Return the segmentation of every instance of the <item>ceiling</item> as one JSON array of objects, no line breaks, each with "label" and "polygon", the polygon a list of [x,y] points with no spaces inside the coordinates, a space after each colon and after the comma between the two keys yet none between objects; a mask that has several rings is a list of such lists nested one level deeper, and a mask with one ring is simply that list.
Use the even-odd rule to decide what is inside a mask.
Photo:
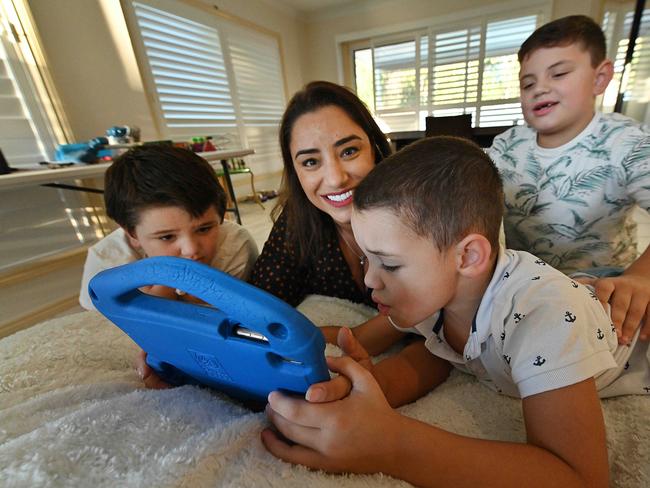
[{"label": "ceiling", "polygon": [[318,10],[324,10],[333,7],[347,6],[362,3],[366,0],[282,0],[282,2],[301,12],[314,12]]}]

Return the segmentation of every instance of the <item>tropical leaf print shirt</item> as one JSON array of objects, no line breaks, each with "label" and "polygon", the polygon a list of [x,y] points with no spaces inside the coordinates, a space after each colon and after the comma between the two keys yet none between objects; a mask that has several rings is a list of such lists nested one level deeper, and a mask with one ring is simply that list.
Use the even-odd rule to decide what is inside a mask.
[{"label": "tropical leaf print shirt", "polygon": [[526,126],[517,126],[497,137],[488,151],[503,177],[506,205],[504,223],[508,248],[529,251],[565,273],[597,266],[628,266],[637,258],[636,225],[630,220],[630,213],[636,203],[645,210],[650,211],[650,135],[644,132],[637,122],[619,114],[596,114],[589,125],[572,141],[557,148],[543,148],[537,145],[535,130]]}]

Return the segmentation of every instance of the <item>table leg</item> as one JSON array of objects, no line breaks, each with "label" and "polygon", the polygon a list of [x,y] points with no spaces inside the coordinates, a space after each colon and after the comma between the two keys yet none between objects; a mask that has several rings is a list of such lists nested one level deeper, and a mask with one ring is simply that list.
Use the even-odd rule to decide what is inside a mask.
[{"label": "table leg", "polygon": [[233,203],[234,209],[226,209],[229,210],[234,211],[238,224],[242,224],[237,201],[233,186],[231,179],[229,170],[228,165],[228,161],[224,159],[220,160],[224,174],[225,182],[226,180],[227,189],[231,197]]}]

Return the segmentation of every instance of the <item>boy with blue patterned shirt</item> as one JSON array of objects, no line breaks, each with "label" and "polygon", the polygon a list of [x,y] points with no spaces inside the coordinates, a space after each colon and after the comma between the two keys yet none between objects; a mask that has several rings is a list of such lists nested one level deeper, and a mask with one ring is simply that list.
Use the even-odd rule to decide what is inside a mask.
[{"label": "boy with blue patterned shirt", "polygon": [[[262,441],[272,453],[285,460],[335,472],[384,473],[420,486],[496,485],[503,486],[608,486],[608,468],[603,419],[597,397],[631,393],[647,394],[650,387],[648,344],[637,342],[635,348],[619,345],[610,319],[594,294],[530,253],[500,248],[498,238],[503,212],[503,190],[498,171],[481,148],[462,139],[441,137],[421,140],[382,161],[355,190],[352,225],[355,237],[369,261],[365,280],[380,311],[397,328],[423,336],[425,340],[415,340],[398,353],[374,364],[348,328],[339,331],[339,345],[350,357],[328,359],[329,369],[342,374],[333,380],[311,386],[304,400],[272,392],[266,414],[283,437],[268,429],[262,433]],[[459,436],[406,417],[391,409],[415,400],[446,380],[451,365],[477,377],[482,383],[499,392],[521,398],[528,440],[524,443],[492,441]]]},{"label": "boy with blue patterned shirt", "polygon": [[522,109],[527,125],[514,127],[495,139],[489,153],[499,169],[504,181],[506,208],[504,222],[508,248],[528,250],[565,273],[583,272],[598,275],[598,268],[615,267],[625,271],[620,276],[589,280],[601,301],[612,306],[611,314],[621,343],[629,344],[641,323],[640,338],[647,339],[650,334],[650,251],[646,249],[637,259],[636,228],[629,216],[636,204],[648,212],[650,208],[650,137],[634,120],[619,114],[601,114],[594,111],[594,98],[604,92],[613,75],[612,63],[605,58],[605,40],[601,28],[591,19],[584,16],[570,16],[549,23],[539,28],[523,43],[518,55],[521,66],[520,77]]}]

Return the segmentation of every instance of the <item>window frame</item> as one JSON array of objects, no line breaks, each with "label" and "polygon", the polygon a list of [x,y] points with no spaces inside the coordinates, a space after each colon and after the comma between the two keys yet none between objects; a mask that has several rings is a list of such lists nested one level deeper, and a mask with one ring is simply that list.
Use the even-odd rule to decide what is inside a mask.
[{"label": "window frame", "polygon": [[[464,113],[472,112],[475,125],[480,128],[480,108],[509,103],[519,103],[519,97],[510,99],[481,101],[487,27],[489,23],[533,15],[537,16],[537,27],[548,21],[551,15],[553,3],[549,0],[525,2],[507,2],[483,8],[462,11],[406,24],[398,24],[378,29],[341,35],[336,38],[339,67],[346,66],[345,70],[339,70],[339,79],[350,87],[356,88],[355,52],[364,49],[374,49],[374,46],[388,44],[387,41],[412,38],[416,38],[416,58],[421,55],[419,38],[423,35],[428,35],[428,49],[431,50],[433,38],[436,34],[469,28],[474,25],[480,25],[480,37],[477,100],[473,105],[461,104]],[[423,122],[419,120],[421,112],[431,115],[434,108],[432,99],[433,89],[431,81],[432,57],[430,53],[427,60],[428,84],[426,106],[422,104],[421,96],[418,99],[419,113],[416,114],[416,130],[423,130]],[[420,70],[425,66],[418,63],[420,68],[416,70],[416,85],[420,90]],[[451,109],[460,107],[454,105],[444,107]],[[375,78],[375,69],[373,65],[373,84]],[[342,56],[347,57],[343,63]]]}]

